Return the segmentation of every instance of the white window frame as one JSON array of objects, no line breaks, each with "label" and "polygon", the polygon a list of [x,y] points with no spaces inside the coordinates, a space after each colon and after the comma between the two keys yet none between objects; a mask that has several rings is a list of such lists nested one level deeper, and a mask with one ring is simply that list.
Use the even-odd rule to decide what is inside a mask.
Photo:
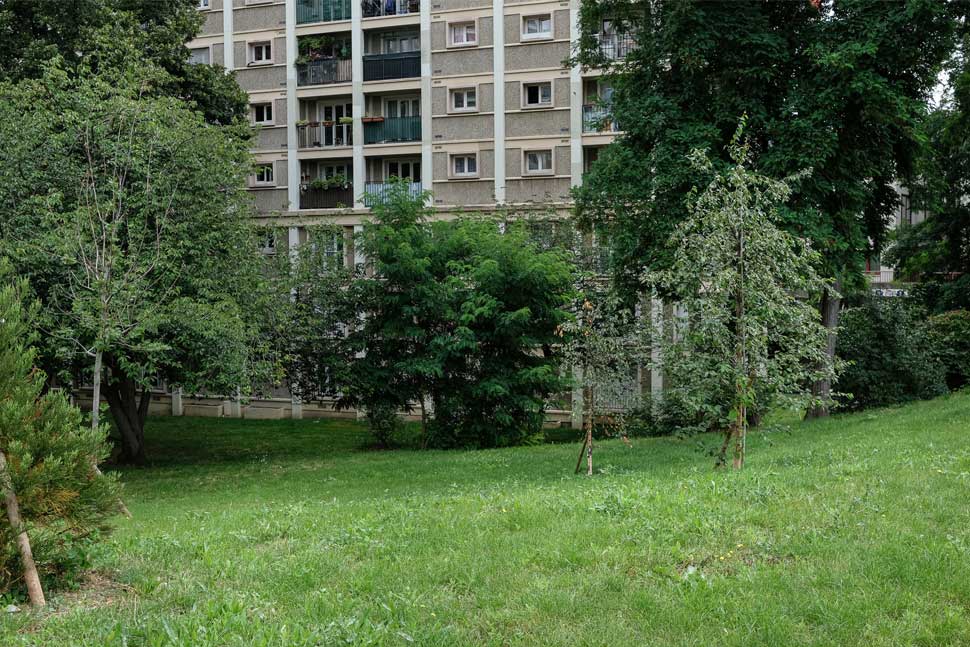
[{"label": "white window frame", "polygon": [[[555,152],[553,147],[540,149],[527,149],[522,151],[522,176],[544,176],[553,175],[555,170]],[[541,153],[548,153],[549,159],[549,169],[529,170],[528,166],[529,154],[539,154]]]},{"label": "white window frame", "polygon": [[[551,12],[549,13],[526,15],[522,16],[520,32],[520,39],[524,41],[541,40],[548,40],[553,38],[554,31],[553,16]],[[549,26],[549,32],[527,33],[528,20],[544,20],[548,18]]]},{"label": "white window frame", "polygon": [[[524,109],[538,109],[554,107],[555,100],[554,95],[554,82],[550,80],[548,81],[523,82],[521,86],[521,107]],[[532,104],[528,103],[528,86],[540,86],[543,85],[549,85],[549,102]],[[540,87],[539,92],[540,101],[542,95],[542,91]]]},{"label": "white window frame", "polygon": [[[471,87],[453,88],[449,90],[449,111],[455,113],[467,113],[479,111],[477,86],[469,86]],[[468,106],[468,94],[473,92],[475,104],[474,106]],[[460,96],[462,99],[462,106],[458,108],[455,104],[455,99]]]},{"label": "white window frame", "polygon": [[197,9],[201,11],[205,11],[210,10],[211,6],[211,0],[198,0],[197,5]]},{"label": "white window frame", "polygon": [[[271,100],[270,102],[263,102],[251,104],[252,123],[255,125],[274,125],[275,121],[275,108],[274,104]],[[270,119],[257,120],[257,109],[261,107],[264,108],[269,106],[270,114]],[[264,118],[265,116],[265,109],[264,111]]]},{"label": "white window frame", "polygon": [[[271,40],[264,41],[255,41],[248,43],[248,63],[250,66],[261,65],[268,65],[273,63],[273,45]],[[269,48],[269,57],[267,58],[256,59],[256,54],[257,48],[264,51],[263,48]]]},{"label": "white window frame", "polygon": [[[272,162],[264,162],[256,164],[257,168],[253,175],[253,186],[258,187],[276,186],[275,177],[275,164]],[[259,179],[260,173],[268,167],[270,176],[268,179]]]},{"label": "white window frame", "polygon": [[[479,173],[478,152],[466,152],[464,153],[455,153],[449,154],[449,177],[460,179],[471,178],[475,178],[479,177]],[[460,172],[456,170],[456,164],[458,160],[463,160],[463,165],[464,170]],[[467,169],[469,160],[474,160],[475,170],[470,173]]]},{"label": "white window frame", "polygon": [[[478,36],[478,27],[477,20],[464,20],[447,23],[447,29],[448,47],[472,47],[477,46],[479,41]],[[455,40],[455,29],[463,27],[463,36],[464,40],[459,41]],[[467,40],[467,29],[470,25],[474,32],[474,40]]]}]

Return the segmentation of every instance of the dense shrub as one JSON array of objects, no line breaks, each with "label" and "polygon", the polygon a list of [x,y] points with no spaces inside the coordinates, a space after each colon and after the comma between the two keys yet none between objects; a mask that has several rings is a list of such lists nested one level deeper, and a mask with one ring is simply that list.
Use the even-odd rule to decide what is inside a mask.
[{"label": "dense shrub", "polygon": [[[37,568],[46,585],[61,585],[74,579],[79,570],[87,566],[90,550],[106,527],[105,520],[118,506],[118,485],[115,478],[95,472],[94,464],[108,454],[104,429],[92,429],[83,422],[80,411],[70,404],[60,391],[44,391],[45,374],[33,368],[36,354],[30,345],[37,339],[29,324],[35,312],[21,305],[21,295],[26,291],[26,283],[15,285],[0,285],[0,447],[6,455],[12,482],[29,535]],[[4,517],[0,524],[0,593],[18,591],[22,587],[20,559],[14,536]]]},{"label": "dense shrub", "polygon": [[912,400],[931,398],[946,392],[945,370],[930,336],[923,310],[914,302],[906,299],[872,298],[855,307],[849,308],[842,313],[837,342],[837,355],[848,364],[836,381],[836,391],[842,394],[841,401],[846,408],[856,409],[895,404]]},{"label": "dense shrub", "polygon": [[970,310],[955,310],[930,317],[927,323],[930,338],[944,367],[946,383],[950,389],[958,389],[970,383]]}]

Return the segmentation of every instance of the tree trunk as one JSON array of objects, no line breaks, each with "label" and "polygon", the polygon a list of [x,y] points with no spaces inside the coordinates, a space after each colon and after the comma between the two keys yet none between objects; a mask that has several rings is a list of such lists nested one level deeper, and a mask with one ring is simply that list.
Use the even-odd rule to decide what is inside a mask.
[{"label": "tree trunk", "polygon": [[122,451],[122,461],[129,464],[141,465],[145,463],[144,432],[144,419],[142,415],[143,410],[147,416],[148,398],[147,390],[143,392],[139,403],[136,382],[120,371],[114,371],[113,380],[105,385],[105,394],[108,401],[113,420],[118,428],[121,437]]},{"label": "tree trunk", "polygon": [[99,426],[100,422],[99,414],[100,404],[102,365],[102,350],[97,350],[95,356],[95,360],[93,372],[92,410],[91,413],[91,428],[96,430]]},{"label": "tree trunk", "polygon": [[12,531],[16,538],[21,557],[25,580],[31,605],[35,607],[42,607],[46,605],[46,601],[43,590],[32,554],[29,538],[20,515],[18,502],[7,467],[6,455],[0,450],[0,487],[2,487],[7,515]]},{"label": "tree trunk", "polygon": [[592,464],[593,442],[593,428],[594,406],[594,390],[591,386],[588,390],[587,397],[583,400],[586,404],[587,423],[586,424],[587,431],[586,440],[587,462],[587,476],[592,476],[593,470]]},{"label": "tree trunk", "polygon": [[[823,324],[827,330],[827,339],[826,352],[830,366],[834,364],[835,358],[837,335],[841,303],[841,298],[834,295],[827,287],[822,294],[819,307]],[[815,399],[822,400],[820,404],[812,406],[806,414],[805,419],[817,419],[829,416],[829,408],[828,403],[831,398],[831,389],[832,385],[830,376],[815,382],[812,386],[812,394]],[[840,289],[841,285],[837,281],[834,287],[836,292]]]}]

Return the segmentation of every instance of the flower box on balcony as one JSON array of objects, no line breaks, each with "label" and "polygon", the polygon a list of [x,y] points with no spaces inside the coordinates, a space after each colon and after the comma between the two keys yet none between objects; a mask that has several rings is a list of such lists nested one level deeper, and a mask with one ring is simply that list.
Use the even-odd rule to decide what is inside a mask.
[{"label": "flower box on balcony", "polygon": [[370,117],[363,117],[362,120],[363,123],[380,123],[384,121],[384,117],[380,116],[374,116]]},{"label": "flower box on balcony", "polygon": [[334,121],[330,120],[332,121],[323,121],[322,124],[325,127],[331,127],[334,125]]}]

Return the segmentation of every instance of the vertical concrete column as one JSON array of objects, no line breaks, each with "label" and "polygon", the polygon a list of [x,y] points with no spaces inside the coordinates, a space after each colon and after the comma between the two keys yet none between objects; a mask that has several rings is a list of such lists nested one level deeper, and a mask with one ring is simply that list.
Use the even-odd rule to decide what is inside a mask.
[{"label": "vertical concrete column", "polygon": [[350,0],[352,12],[351,20],[352,36],[352,65],[353,157],[353,172],[354,208],[362,208],[366,176],[365,160],[363,151],[364,131],[362,119],[365,111],[365,106],[363,88],[363,68],[364,36],[362,28],[362,7],[361,0]]},{"label": "vertical concrete column", "polygon": [[303,418],[303,407],[302,400],[297,396],[291,394],[291,418],[297,420]]},{"label": "vertical concrete column", "polygon": [[[570,73],[570,172],[571,186],[577,186],[581,184],[583,171],[582,121],[582,80],[580,66],[572,66]],[[570,43],[579,43],[579,0],[570,0]]]},{"label": "vertical concrete column", "polygon": [[422,0],[420,4],[420,34],[421,56],[421,98],[422,158],[421,169],[422,187],[426,190],[433,190],[432,137],[432,104],[431,87],[432,65],[430,24],[431,20],[431,0]]},{"label": "vertical concrete column", "polygon": [[650,374],[650,382],[651,394],[655,403],[662,397],[663,387],[663,378],[662,371],[658,368],[661,358],[661,345],[662,335],[666,333],[663,328],[664,320],[664,304],[660,299],[652,298],[650,302],[650,313],[652,330],[651,339],[651,361],[653,365]]},{"label": "vertical concrete column", "polygon": [[171,395],[171,416],[182,416],[184,412],[182,394],[182,387],[177,388],[172,390]]},{"label": "vertical concrete column", "polygon": [[582,429],[583,422],[584,395],[582,385],[583,372],[581,367],[574,366],[572,370],[575,383],[571,393],[571,403],[570,420],[572,429]]},{"label": "vertical concrete column", "polygon": [[505,79],[504,0],[493,0],[493,71],[494,105],[494,191],[496,203],[501,204],[506,201],[506,159],[505,130]]},{"label": "vertical concrete column", "polygon": [[[285,0],[286,69],[287,143],[287,190],[289,206],[289,210],[294,211],[300,209],[300,164],[297,154],[298,143],[297,130],[297,122],[299,118],[299,114],[296,91],[297,87],[296,60],[298,53],[298,45],[295,31],[296,27],[296,0]],[[229,3],[233,0],[223,0]]]},{"label": "vertical concrete column", "polygon": [[223,43],[224,51],[224,65],[227,73],[233,71],[235,66],[234,61],[234,38],[233,15],[233,0],[223,0],[223,21],[224,39]]}]

